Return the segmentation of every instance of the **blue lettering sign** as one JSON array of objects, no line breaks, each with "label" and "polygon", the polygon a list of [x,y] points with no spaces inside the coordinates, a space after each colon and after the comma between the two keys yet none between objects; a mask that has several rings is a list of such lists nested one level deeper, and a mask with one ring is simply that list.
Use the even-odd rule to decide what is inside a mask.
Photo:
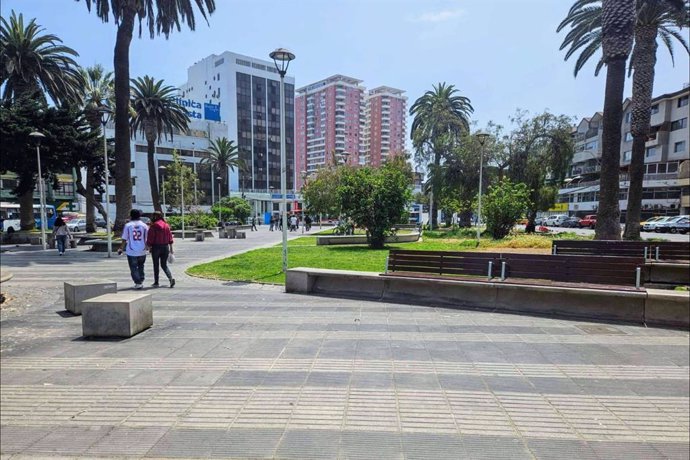
[{"label": "blue lettering sign", "polygon": [[221,121],[220,112],[220,104],[216,104],[204,103],[204,117],[206,120],[217,121]]}]

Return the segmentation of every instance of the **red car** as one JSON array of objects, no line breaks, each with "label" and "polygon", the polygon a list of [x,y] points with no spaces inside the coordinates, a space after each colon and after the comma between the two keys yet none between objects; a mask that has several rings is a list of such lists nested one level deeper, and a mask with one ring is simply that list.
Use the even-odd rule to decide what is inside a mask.
[{"label": "red car", "polygon": [[596,215],[587,215],[582,219],[580,220],[579,224],[581,228],[589,228],[594,229],[596,225],[597,217]]}]

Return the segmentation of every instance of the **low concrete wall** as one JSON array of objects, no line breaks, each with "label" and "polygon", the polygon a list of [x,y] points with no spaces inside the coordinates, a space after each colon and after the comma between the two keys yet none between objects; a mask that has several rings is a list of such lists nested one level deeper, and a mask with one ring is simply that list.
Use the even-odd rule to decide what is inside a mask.
[{"label": "low concrete wall", "polygon": [[510,312],[561,316],[574,318],[617,321],[686,328],[690,326],[690,318],[688,314],[688,295],[683,297],[672,291],[622,291],[598,289],[513,284],[502,282],[465,281],[378,275],[378,273],[306,268],[289,269],[286,278],[286,292],[395,302],[400,303],[458,308],[476,308]]},{"label": "low concrete wall", "polygon": [[[367,244],[367,239],[366,235],[334,235],[330,236],[317,236],[317,245],[337,245],[360,244]],[[420,233],[414,232],[415,233],[396,235],[390,236],[386,238],[386,243],[394,243],[413,242],[418,241],[420,237]]]},{"label": "low concrete wall", "polygon": [[[185,229],[184,234],[184,238],[195,238],[197,230],[193,229]],[[172,231],[172,233],[175,238],[179,238],[183,237],[182,232],[182,230],[174,230],[176,231]],[[213,232],[210,230],[202,230],[204,231],[204,235],[206,238],[210,238],[214,237]]]},{"label": "low concrete wall", "polygon": [[690,284],[690,264],[676,263],[669,263],[653,262],[647,265],[648,269],[648,277],[647,282],[686,285]]}]

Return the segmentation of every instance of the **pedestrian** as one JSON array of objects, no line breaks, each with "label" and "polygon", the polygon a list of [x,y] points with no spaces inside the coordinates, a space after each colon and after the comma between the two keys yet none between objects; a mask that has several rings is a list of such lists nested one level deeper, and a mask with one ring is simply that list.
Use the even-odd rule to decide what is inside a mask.
[{"label": "pedestrian", "polygon": [[68,226],[66,224],[61,217],[58,217],[54,223],[54,227],[52,232],[57,244],[56,244],[59,255],[62,256],[65,252],[67,238],[72,239],[72,236]]},{"label": "pedestrian", "polygon": [[283,229],[283,216],[282,214],[278,216],[277,217],[278,223],[278,227],[279,231],[282,231]]},{"label": "pedestrian", "polygon": [[256,222],[257,218],[256,217],[252,217],[251,220],[251,231],[258,231],[257,227],[256,226]]},{"label": "pedestrian", "polygon": [[146,243],[150,250],[153,262],[154,280],[152,287],[156,288],[159,287],[159,270],[162,268],[169,281],[170,288],[175,287],[175,281],[168,266],[168,259],[170,254],[174,254],[173,245],[173,236],[170,228],[160,211],[155,211],[152,216],[152,223],[149,228]]},{"label": "pedestrian", "polygon": [[140,220],[141,216],[141,211],[133,208],[130,212],[130,221],[126,223],[122,235],[122,243],[118,251],[119,256],[125,251],[127,256],[129,266],[132,279],[135,284],[134,289],[142,289],[145,276],[144,267],[146,259],[146,245],[148,229],[147,225]]},{"label": "pedestrian", "polygon": [[290,230],[292,231],[296,231],[298,227],[298,220],[297,216],[293,214],[290,218]]},{"label": "pedestrian", "polygon": [[269,231],[274,231],[275,218],[272,214],[269,221]]},{"label": "pedestrian", "polygon": [[310,216],[308,215],[306,216],[305,217],[304,222],[306,231],[309,232],[311,228],[312,220]]}]

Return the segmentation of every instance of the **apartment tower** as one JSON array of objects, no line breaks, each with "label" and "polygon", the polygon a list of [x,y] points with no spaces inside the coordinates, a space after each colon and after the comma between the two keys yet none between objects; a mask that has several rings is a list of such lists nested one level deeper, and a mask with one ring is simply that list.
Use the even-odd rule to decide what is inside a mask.
[{"label": "apartment tower", "polygon": [[406,112],[407,98],[403,95],[405,91],[386,86],[381,86],[369,91],[366,101],[365,120],[364,150],[366,154],[366,163],[378,168],[391,155],[401,154],[405,148],[406,126]]}]

